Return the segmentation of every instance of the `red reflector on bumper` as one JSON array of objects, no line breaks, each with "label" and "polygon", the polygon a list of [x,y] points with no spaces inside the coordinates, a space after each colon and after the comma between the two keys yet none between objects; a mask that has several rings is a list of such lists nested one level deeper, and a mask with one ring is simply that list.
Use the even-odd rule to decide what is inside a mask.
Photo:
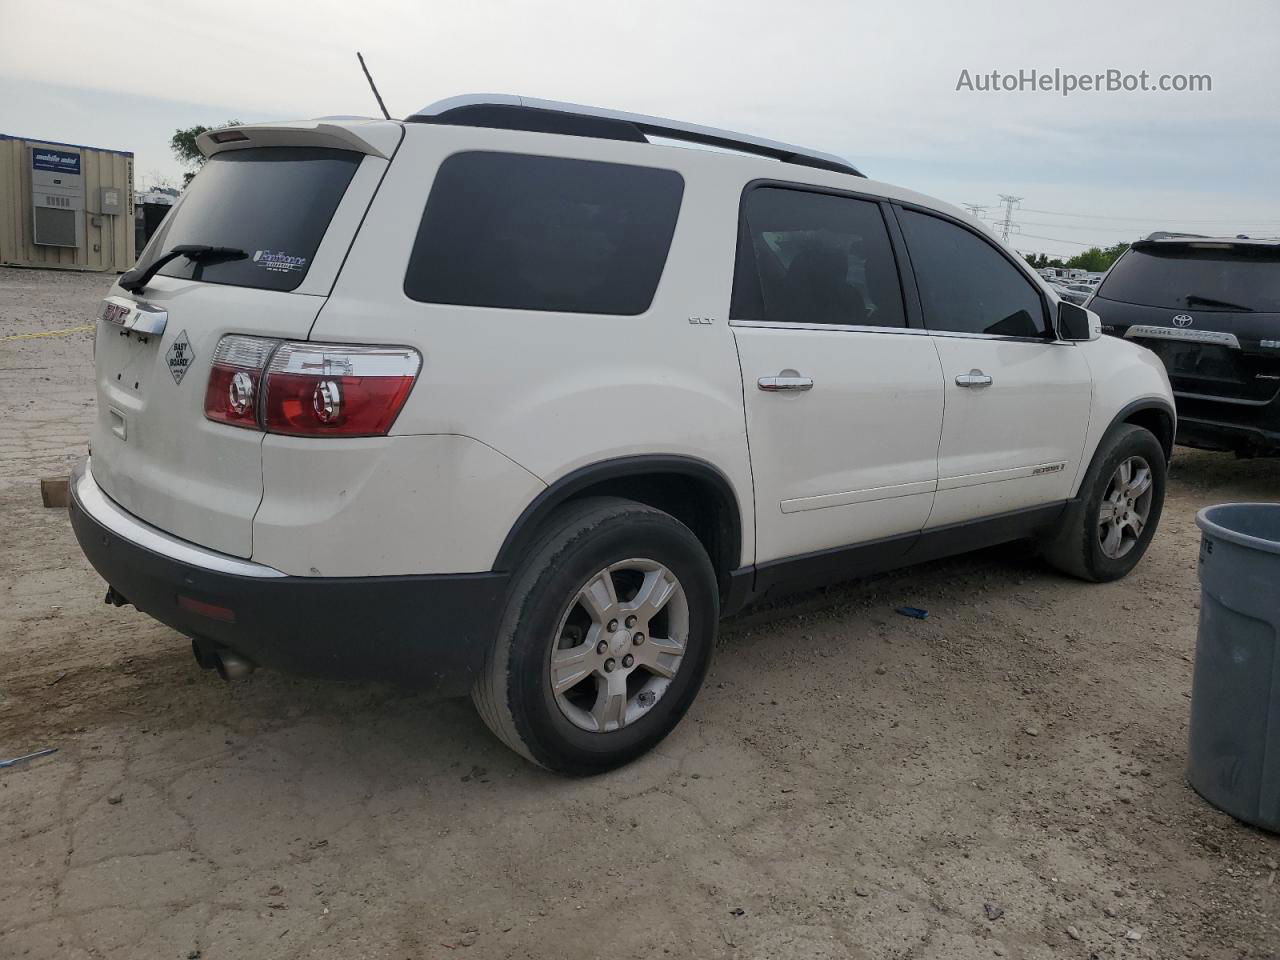
[{"label": "red reflector on bumper", "polygon": [[177,599],[178,607],[184,610],[209,619],[230,623],[236,623],[235,613],[232,609],[198,600],[184,595],[178,595]]}]

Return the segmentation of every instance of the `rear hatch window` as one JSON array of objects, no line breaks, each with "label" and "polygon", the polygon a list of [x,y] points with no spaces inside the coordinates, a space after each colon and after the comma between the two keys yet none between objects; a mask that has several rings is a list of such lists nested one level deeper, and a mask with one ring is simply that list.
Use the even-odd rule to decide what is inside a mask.
[{"label": "rear hatch window", "polygon": [[336,209],[363,158],[358,152],[306,147],[268,147],[225,151],[210,157],[148,249],[139,266],[179,244],[201,244],[241,251],[244,257],[192,260],[180,256],[159,269],[158,275],[265,290],[292,291],[301,284]]},{"label": "rear hatch window", "polygon": [[1227,247],[1211,247],[1161,243],[1134,247],[1117,262],[1100,287],[1098,295],[1109,300],[1180,310],[1243,312],[1280,312],[1280,247],[1238,244]]}]

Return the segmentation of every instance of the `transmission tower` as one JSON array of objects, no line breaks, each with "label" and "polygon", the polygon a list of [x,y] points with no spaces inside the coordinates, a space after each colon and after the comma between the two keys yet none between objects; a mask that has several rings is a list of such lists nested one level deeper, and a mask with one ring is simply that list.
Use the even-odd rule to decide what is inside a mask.
[{"label": "transmission tower", "polygon": [[1001,194],[1000,199],[1004,206],[1004,219],[995,222],[994,226],[1001,229],[1001,240],[1008,244],[1010,232],[1019,232],[1020,228],[1012,219],[1012,212],[1023,198],[1016,196]]},{"label": "transmission tower", "polygon": [[961,205],[970,212],[976,219],[983,219],[983,215],[988,206],[982,205],[965,203]]}]

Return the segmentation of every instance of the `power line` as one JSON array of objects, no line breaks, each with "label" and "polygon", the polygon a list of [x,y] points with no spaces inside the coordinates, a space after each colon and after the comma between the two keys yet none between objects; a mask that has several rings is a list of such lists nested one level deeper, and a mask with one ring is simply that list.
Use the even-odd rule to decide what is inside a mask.
[{"label": "power line", "polygon": [[1021,233],[1018,235],[1026,238],[1043,240],[1053,242],[1065,243],[1074,245],[1083,246],[1087,248],[1095,247],[1101,245],[1094,243],[1087,243],[1079,241],[1033,235]]},{"label": "power line", "polygon": [[[1048,227],[1061,230],[1088,231],[1094,233],[1100,232],[1116,234],[1118,233],[1131,235],[1145,232],[1134,226],[1110,225],[1079,225],[1038,221],[1029,221],[1021,220],[1019,224],[1041,227]],[[1271,226],[1246,225],[1239,228],[1237,232],[1242,231],[1256,233],[1266,233],[1279,228]]]},{"label": "power line", "polygon": [[1140,232],[1137,227],[1126,226],[1086,225],[1077,225],[1036,221],[1027,221],[1023,220],[1018,222],[1024,225],[1045,226],[1066,230],[1089,231],[1132,232]]},{"label": "power line", "polygon": [[[1152,226],[1160,223],[1186,225],[1198,223],[1233,223],[1233,231],[1264,232],[1275,229],[1268,220],[1256,220],[1242,224],[1239,219],[1223,218],[1212,220],[1164,220],[1154,218],[1080,214],[1020,207],[1022,197],[1005,194],[998,194],[1003,208],[1003,218],[992,223],[992,227],[999,231],[1000,239],[1007,244],[1012,233],[1027,238],[1088,248],[1103,247],[1104,244],[1047,236],[1022,233],[1021,226],[1048,227],[1064,230],[1120,233],[1140,230],[1140,225]],[[1051,216],[1073,217],[1081,219],[1126,221],[1135,225],[1113,224],[1077,225],[1036,221],[1013,221],[1014,209]],[[961,205],[980,220],[987,205],[965,203]]]},{"label": "power line", "polygon": [[[1123,220],[1141,223],[1156,223],[1179,224],[1204,223],[1208,224],[1217,223],[1238,223],[1243,219],[1238,217],[1232,218],[1191,219],[1150,217],[1131,217],[1115,215],[1106,215],[1086,214],[1044,210],[1028,208],[1019,208],[1029,212],[1039,214],[1087,219],[1098,219]],[[1273,220],[1266,219],[1248,221],[1253,224],[1263,224],[1280,223],[1280,220]]]}]

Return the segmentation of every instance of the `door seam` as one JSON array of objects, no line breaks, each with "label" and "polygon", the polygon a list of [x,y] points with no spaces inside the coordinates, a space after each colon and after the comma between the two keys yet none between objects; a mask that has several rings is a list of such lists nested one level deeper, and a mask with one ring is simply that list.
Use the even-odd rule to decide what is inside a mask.
[{"label": "door seam", "polygon": [[935,351],[935,355],[938,361],[938,368],[942,407],[937,446],[935,452],[935,482],[934,497],[931,502],[929,512],[921,528],[922,530],[928,527],[937,504],[938,486],[941,481],[941,451],[946,431],[947,401],[946,374],[945,364],[938,346],[936,337],[930,335],[929,340]]},{"label": "door seam", "polygon": [[753,566],[758,556],[758,543],[759,515],[756,484],[754,473],[754,463],[748,419],[746,392],[746,382],[737,335],[730,325],[730,332],[733,343],[739,371],[740,392],[742,400],[743,434],[745,439],[748,457],[748,472],[751,483],[752,534],[751,556],[749,561],[742,563],[739,557],[740,566]]}]

